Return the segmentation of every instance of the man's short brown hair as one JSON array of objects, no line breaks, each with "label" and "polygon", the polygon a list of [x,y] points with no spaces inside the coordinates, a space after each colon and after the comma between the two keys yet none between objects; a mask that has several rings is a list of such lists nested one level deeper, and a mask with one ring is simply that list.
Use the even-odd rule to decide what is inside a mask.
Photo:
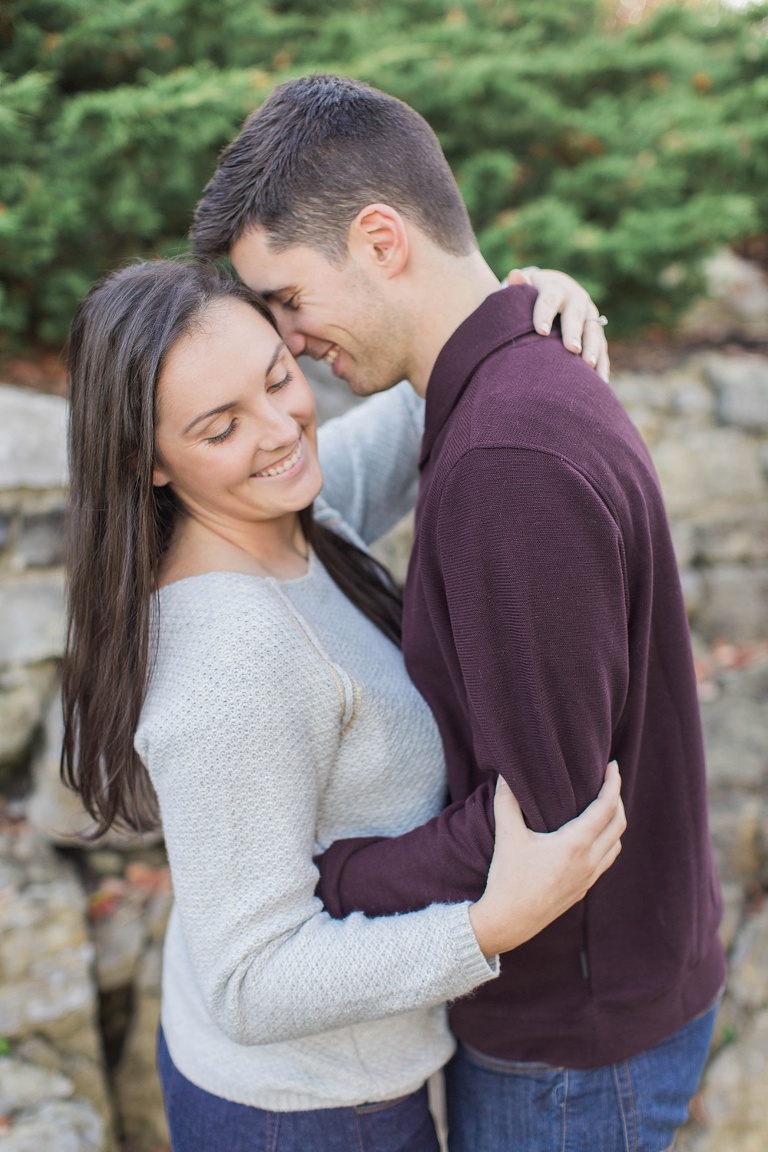
[{"label": "man's short brown hair", "polygon": [[222,257],[251,227],[261,227],[276,251],[301,243],[312,246],[337,263],[345,259],[350,225],[365,204],[384,201],[411,221],[443,249],[457,256],[467,255],[477,246],[467,212],[438,140],[426,121],[405,103],[360,82],[329,75],[315,75],[292,80],[276,88],[261,107],[247,120],[238,136],[223,150],[216,170],[196,210],[191,234],[196,254],[210,258]]}]

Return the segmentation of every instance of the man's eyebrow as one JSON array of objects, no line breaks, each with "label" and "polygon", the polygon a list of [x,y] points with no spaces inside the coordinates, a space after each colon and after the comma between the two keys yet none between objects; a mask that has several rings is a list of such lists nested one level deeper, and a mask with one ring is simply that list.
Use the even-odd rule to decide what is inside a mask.
[{"label": "man's eyebrow", "polygon": [[[198,415],[182,430],[182,435],[185,435],[195,426],[202,421],[225,412],[235,406],[237,401],[233,400],[225,403]],[[265,371],[265,378],[268,377],[278,360],[280,355],[286,346],[284,341],[280,340],[275,348]]]},{"label": "man's eyebrow", "polygon": [[259,289],[259,293],[265,300],[269,300],[279,296],[292,295],[296,293],[296,288],[291,285],[285,285],[285,286],[273,288]]}]

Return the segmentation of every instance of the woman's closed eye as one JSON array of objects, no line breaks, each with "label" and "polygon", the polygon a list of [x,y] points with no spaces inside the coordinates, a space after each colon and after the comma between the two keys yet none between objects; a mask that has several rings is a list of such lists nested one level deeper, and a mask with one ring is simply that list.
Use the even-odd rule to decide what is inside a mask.
[{"label": "woman's closed eye", "polygon": [[272,393],[280,390],[290,383],[293,379],[293,373],[289,371],[286,371],[285,375],[279,380],[273,383],[268,386],[268,392]]},{"label": "woman's closed eye", "polygon": [[232,420],[226,429],[222,432],[215,436],[209,437],[206,438],[206,442],[210,444],[217,444],[222,442],[228,438],[234,431],[237,423],[236,419],[232,419]]}]

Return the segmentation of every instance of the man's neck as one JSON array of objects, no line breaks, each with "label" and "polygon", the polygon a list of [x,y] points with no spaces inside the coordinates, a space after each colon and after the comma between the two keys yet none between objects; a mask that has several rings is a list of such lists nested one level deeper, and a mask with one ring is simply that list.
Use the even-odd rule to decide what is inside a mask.
[{"label": "man's neck", "polygon": [[483,302],[491,294],[499,289],[501,284],[478,251],[466,257],[456,257],[443,253],[435,254],[434,250],[422,264],[413,280],[412,346],[409,351],[408,378],[417,393],[424,398],[434,365],[442,348],[456,330]]}]

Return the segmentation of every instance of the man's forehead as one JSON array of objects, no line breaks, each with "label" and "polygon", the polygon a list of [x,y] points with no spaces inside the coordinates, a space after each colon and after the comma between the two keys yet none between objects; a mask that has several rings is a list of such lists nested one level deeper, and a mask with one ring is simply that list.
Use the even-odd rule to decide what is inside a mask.
[{"label": "man's forehead", "polygon": [[265,237],[260,229],[251,229],[238,238],[230,250],[229,257],[241,278],[253,288],[264,295],[274,295],[284,290],[288,285],[288,279],[280,267],[286,262],[280,259],[281,254],[270,250]]},{"label": "man's forehead", "polygon": [[321,252],[302,244],[278,248],[272,246],[266,233],[260,227],[255,227],[242,235],[231,248],[229,256],[240,277],[252,288],[267,297],[275,297],[311,287],[318,277],[323,278],[326,271],[332,270],[333,265]]}]

